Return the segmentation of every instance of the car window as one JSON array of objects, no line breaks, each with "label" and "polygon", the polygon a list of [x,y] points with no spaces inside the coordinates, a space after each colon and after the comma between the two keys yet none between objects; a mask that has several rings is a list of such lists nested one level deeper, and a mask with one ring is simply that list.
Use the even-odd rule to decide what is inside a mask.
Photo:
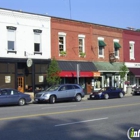
[{"label": "car window", "polygon": [[7,95],[7,91],[5,90],[1,90],[1,94],[2,96]]},{"label": "car window", "polygon": [[62,91],[67,90],[66,86],[62,86],[60,89],[60,91]]},{"label": "car window", "polygon": [[73,85],[75,89],[80,89],[80,87],[76,85]]},{"label": "car window", "polygon": [[59,85],[56,85],[52,86],[46,89],[46,91],[53,91],[57,90],[60,86]]},{"label": "car window", "polygon": [[75,88],[71,85],[67,85],[67,90],[71,90]]}]

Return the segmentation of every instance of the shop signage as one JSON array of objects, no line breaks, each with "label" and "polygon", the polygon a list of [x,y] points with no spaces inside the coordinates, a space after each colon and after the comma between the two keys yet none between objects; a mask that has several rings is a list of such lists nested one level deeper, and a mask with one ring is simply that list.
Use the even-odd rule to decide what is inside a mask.
[{"label": "shop signage", "polygon": [[96,77],[100,77],[100,72],[93,72],[93,76]]},{"label": "shop signage", "polygon": [[110,53],[109,55],[109,59],[111,63],[115,62],[116,61],[115,54],[114,53]]},{"label": "shop signage", "polygon": [[28,58],[27,61],[27,66],[30,67],[31,67],[33,62],[32,63],[32,59]]}]

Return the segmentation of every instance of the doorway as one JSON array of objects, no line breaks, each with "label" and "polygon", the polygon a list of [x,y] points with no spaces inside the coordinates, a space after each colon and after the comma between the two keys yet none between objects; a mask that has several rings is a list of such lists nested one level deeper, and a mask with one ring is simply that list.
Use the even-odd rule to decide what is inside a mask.
[{"label": "doorway", "polygon": [[24,92],[24,77],[22,76],[18,76],[17,84],[18,88],[18,91],[23,92]]}]

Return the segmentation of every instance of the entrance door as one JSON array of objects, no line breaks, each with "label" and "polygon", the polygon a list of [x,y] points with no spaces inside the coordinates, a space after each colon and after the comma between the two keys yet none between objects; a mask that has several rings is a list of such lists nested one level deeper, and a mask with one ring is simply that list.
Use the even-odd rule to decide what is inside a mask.
[{"label": "entrance door", "polygon": [[24,77],[20,76],[18,78],[18,91],[23,92],[24,92]]}]

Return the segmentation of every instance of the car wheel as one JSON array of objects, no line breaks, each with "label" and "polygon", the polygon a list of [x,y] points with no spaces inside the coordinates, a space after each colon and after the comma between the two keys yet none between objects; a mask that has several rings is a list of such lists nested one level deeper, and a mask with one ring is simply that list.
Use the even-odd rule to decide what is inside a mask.
[{"label": "car wheel", "polygon": [[124,98],[122,97],[124,96],[122,92],[120,92],[119,95],[120,98]]},{"label": "car wheel", "polygon": [[107,94],[105,94],[104,97],[105,99],[109,99],[109,95]]},{"label": "car wheel", "polygon": [[80,94],[77,94],[75,98],[76,101],[79,102],[83,99],[82,98]]},{"label": "car wheel", "polygon": [[19,105],[22,106],[26,104],[26,103],[25,99],[20,99],[19,101]]},{"label": "car wheel", "polygon": [[55,96],[51,96],[50,99],[50,103],[53,104],[57,101],[56,100]]}]

